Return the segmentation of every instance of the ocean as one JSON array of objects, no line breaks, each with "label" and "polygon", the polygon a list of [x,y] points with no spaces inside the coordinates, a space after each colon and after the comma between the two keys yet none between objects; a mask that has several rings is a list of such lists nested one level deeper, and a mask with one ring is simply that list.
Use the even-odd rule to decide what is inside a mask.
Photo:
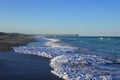
[{"label": "ocean", "polygon": [[39,41],[37,42],[30,43],[26,46],[13,47],[14,51],[17,52],[26,54],[35,55],[42,57],[50,58],[50,65],[52,69],[51,72],[52,73],[63,79],[68,80],[120,80],[120,37],[107,37],[98,36],[94,37],[86,36],[56,36],[53,35],[49,36],[35,36],[35,38]]}]

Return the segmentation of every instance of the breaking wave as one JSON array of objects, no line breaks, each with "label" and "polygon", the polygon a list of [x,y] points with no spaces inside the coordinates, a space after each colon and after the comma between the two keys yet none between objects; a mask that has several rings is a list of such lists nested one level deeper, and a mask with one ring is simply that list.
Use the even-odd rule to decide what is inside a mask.
[{"label": "breaking wave", "polygon": [[60,77],[61,79],[61,77],[66,80],[113,80],[120,79],[119,74],[120,76],[120,71],[116,71],[112,72],[112,70],[108,69],[110,68],[105,66],[106,64],[113,65],[111,64],[116,64],[120,63],[120,62],[110,59],[104,58],[101,56],[92,55],[76,54],[63,54],[65,55],[58,56],[52,59],[51,60],[50,66],[54,69],[51,72],[56,75]]},{"label": "breaking wave", "polygon": [[[58,39],[52,39],[36,36],[37,40],[41,41],[42,40],[45,42],[43,47],[41,46],[25,46],[13,47],[14,51],[17,52],[22,53],[35,55],[49,58],[51,59],[50,61],[50,65],[52,68],[51,73],[52,73],[66,80],[120,80],[119,74],[120,76],[120,70],[116,69],[117,68],[112,65],[116,65],[120,64],[120,59],[115,59],[104,56],[99,56],[91,54],[92,55],[83,53],[84,52],[89,53],[89,50],[81,48],[74,47],[62,45],[59,43],[62,42]],[[80,53],[82,54],[78,54],[78,52]],[[108,64],[109,66],[109,67],[107,66]]]},{"label": "breaking wave", "polygon": [[76,51],[74,50],[78,48],[68,47],[39,47],[31,46],[33,47],[24,46],[20,46],[18,47],[13,47],[13,48],[15,51],[16,52],[28,54],[31,54],[40,56],[49,58],[53,58],[60,55],[67,53],[72,53],[73,52],[74,53]]}]

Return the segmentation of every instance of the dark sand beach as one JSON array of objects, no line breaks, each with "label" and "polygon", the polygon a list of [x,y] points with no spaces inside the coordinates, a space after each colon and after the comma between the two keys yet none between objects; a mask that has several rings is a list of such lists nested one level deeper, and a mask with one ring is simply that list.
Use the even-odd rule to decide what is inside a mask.
[{"label": "dark sand beach", "polygon": [[24,54],[17,53],[12,50],[5,52],[0,52],[0,80],[63,80],[61,79],[60,79],[56,76],[52,74],[51,75],[50,69],[51,71],[51,67],[49,65],[49,59],[37,56]]},{"label": "dark sand beach", "polygon": [[38,56],[23,54],[17,53],[13,51],[15,50],[12,50],[13,45],[14,46],[25,45],[31,42],[36,42],[36,39],[32,38],[30,37],[32,36],[22,34],[14,33],[6,33],[0,32],[0,80],[62,80],[60,79],[56,76],[52,74],[51,74],[50,70],[51,72],[51,67],[49,65],[49,59]]}]

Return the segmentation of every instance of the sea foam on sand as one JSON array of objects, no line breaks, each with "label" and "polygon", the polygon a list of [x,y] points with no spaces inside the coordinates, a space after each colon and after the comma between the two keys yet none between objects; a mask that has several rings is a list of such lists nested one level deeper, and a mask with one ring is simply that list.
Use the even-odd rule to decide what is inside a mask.
[{"label": "sea foam on sand", "polygon": [[76,51],[74,50],[78,48],[68,47],[38,47],[34,46],[30,47],[26,46],[20,46],[18,47],[13,47],[14,51],[17,52],[21,53],[30,54],[36,55],[44,57],[51,58],[58,56],[65,53],[73,53]]}]

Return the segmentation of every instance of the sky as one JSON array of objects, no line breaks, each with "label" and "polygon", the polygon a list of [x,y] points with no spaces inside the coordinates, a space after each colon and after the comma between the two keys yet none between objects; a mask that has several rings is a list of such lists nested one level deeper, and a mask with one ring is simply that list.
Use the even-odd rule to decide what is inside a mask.
[{"label": "sky", "polygon": [[0,0],[0,32],[13,32],[18,33],[37,34],[78,34],[81,36],[120,36],[120,0]]}]

